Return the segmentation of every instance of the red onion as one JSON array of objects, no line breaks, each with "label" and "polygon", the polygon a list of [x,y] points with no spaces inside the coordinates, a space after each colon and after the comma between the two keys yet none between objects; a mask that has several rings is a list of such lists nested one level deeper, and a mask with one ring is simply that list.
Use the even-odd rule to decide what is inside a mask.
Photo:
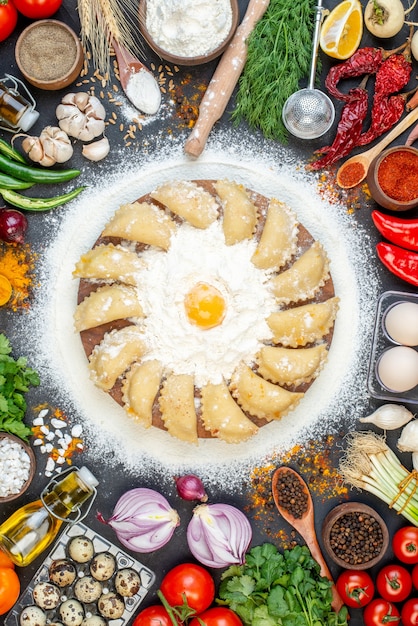
[{"label": "red onion", "polygon": [[133,551],[144,553],[152,552],[168,543],[180,521],[177,511],[173,509],[165,498],[159,492],[146,488],[135,488],[122,495],[117,502],[111,518],[106,521],[100,513],[98,517],[101,521],[108,524],[114,529],[119,540],[124,546]]},{"label": "red onion", "polygon": [[23,213],[15,209],[11,209],[4,207],[0,209],[0,239],[8,243],[23,243],[28,224],[26,217]]},{"label": "red onion", "polygon": [[189,474],[181,477],[175,478],[176,486],[178,494],[182,499],[190,501],[197,500],[202,502],[206,502],[208,498],[203,484],[200,478],[193,474]]},{"label": "red onion", "polygon": [[188,525],[187,534],[188,545],[194,557],[202,564],[213,568],[222,568],[234,564],[243,564],[245,560],[245,555],[252,538],[252,529],[247,517],[238,509],[231,505],[218,503],[220,504],[201,504],[194,509],[192,518]]}]

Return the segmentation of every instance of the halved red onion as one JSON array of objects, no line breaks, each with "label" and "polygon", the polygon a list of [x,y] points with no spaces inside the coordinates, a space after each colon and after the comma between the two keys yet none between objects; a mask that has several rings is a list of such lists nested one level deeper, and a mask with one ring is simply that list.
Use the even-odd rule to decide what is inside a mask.
[{"label": "halved red onion", "polygon": [[128,491],[120,497],[116,504],[111,518],[106,521],[101,514],[98,515],[99,519],[113,528],[120,542],[130,550],[142,553],[148,553],[163,547],[171,538],[180,521],[177,511],[173,509],[163,495],[154,490],[146,488],[136,488]]},{"label": "halved red onion", "polygon": [[190,551],[197,560],[204,565],[215,568],[222,568],[234,564],[244,564],[245,556],[252,538],[252,531],[250,523],[246,516],[238,508],[227,504],[217,503],[215,504],[202,504],[195,507],[192,518],[187,528],[187,539]]}]

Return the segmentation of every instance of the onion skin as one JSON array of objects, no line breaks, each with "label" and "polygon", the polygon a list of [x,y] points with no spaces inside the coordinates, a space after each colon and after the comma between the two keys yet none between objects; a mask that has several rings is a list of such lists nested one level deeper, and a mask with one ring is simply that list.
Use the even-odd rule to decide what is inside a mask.
[{"label": "onion skin", "polygon": [[8,243],[16,243],[21,244],[24,242],[24,238],[28,225],[27,219],[24,214],[17,210],[4,207],[0,209],[0,239]]},{"label": "onion skin", "polygon": [[161,494],[154,490],[146,488],[137,488],[128,491],[120,497],[116,504],[111,518],[107,521],[99,514],[99,519],[113,528],[119,540],[124,546],[133,551],[143,553],[153,552],[167,544],[180,522],[178,514]]},{"label": "onion skin", "polygon": [[252,529],[247,517],[238,509],[231,505],[219,503],[217,504],[202,504],[195,507],[192,518],[187,529],[187,539],[189,548],[194,557],[205,566],[215,568],[221,568],[236,564],[244,564],[245,556],[252,539]]},{"label": "onion skin", "polygon": [[193,474],[189,474],[181,477],[175,478],[175,481],[178,494],[181,498],[188,501],[192,501],[197,500],[201,502],[206,502],[208,499],[208,497],[203,484],[200,478]]}]

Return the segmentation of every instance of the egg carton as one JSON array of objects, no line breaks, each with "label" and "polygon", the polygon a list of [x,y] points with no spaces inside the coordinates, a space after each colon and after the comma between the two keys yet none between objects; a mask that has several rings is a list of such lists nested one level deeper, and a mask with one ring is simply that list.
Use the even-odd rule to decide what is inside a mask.
[{"label": "egg carton", "polygon": [[[382,294],[378,301],[375,317],[373,340],[369,363],[367,384],[370,395],[375,398],[383,400],[401,403],[418,404],[418,386],[404,392],[397,392],[388,390],[380,381],[377,372],[379,360],[382,355],[387,349],[400,345],[389,336],[385,328],[385,316],[390,309],[396,304],[403,302],[410,302],[418,304],[418,294],[396,291],[387,291]],[[417,351],[417,346],[413,348]]]},{"label": "egg carton", "polygon": [[[79,522],[68,526],[60,536],[50,552],[37,571],[29,584],[5,619],[4,626],[20,626],[20,616],[24,608],[35,604],[33,596],[33,590],[37,583],[50,580],[49,572],[51,564],[55,561],[61,559],[66,559],[74,565],[77,573],[73,584],[59,589],[62,593],[60,604],[66,600],[75,598],[73,587],[78,579],[90,574],[89,565],[90,561],[86,563],[78,563],[69,557],[67,547],[71,539],[78,536],[84,536],[93,542],[94,555],[105,552],[112,554],[116,562],[116,571],[110,579],[103,582],[103,592],[115,592],[114,581],[116,573],[122,569],[131,568],[139,575],[141,582],[140,590],[134,596],[124,598],[125,609],[123,615],[117,619],[104,618],[106,623],[110,626],[124,626],[131,619],[155,581],[155,573],[140,562],[91,529]],[[52,610],[45,610],[47,626],[55,622],[62,623],[57,608]],[[99,614],[96,602],[88,604],[81,602],[86,618]]]}]

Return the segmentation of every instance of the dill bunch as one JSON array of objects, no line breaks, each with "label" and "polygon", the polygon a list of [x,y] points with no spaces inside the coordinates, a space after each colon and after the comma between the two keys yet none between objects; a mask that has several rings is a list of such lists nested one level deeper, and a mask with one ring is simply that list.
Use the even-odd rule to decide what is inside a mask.
[{"label": "dill bunch", "polygon": [[250,127],[259,128],[267,139],[274,139],[286,144],[289,135],[282,121],[282,110],[286,99],[300,88],[299,81],[309,75],[311,62],[316,4],[313,0],[271,0],[266,12],[256,25],[248,41],[248,53],[246,63],[238,84],[235,108],[231,116],[235,124],[245,119]]}]

